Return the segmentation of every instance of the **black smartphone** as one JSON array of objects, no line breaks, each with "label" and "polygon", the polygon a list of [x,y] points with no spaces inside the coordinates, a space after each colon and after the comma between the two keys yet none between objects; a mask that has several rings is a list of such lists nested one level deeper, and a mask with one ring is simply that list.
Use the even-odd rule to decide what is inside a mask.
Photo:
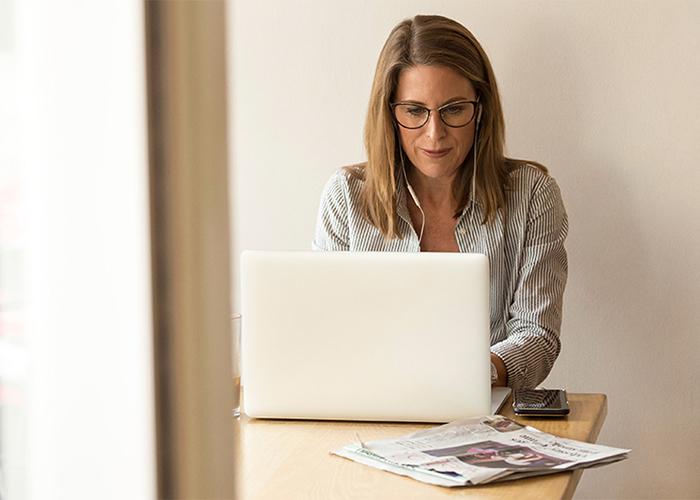
[{"label": "black smartphone", "polygon": [[515,390],[513,400],[513,408],[515,415],[522,416],[561,416],[568,415],[570,411],[566,391],[559,389],[530,389],[528,390]]}]

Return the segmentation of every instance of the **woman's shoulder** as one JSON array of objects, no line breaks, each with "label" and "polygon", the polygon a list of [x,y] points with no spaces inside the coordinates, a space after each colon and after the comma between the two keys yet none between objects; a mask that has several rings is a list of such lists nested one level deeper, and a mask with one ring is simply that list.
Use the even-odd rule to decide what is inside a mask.
[{"label": "woman's shoulder", "polygon": [[327,183],[327,189],[331,189],[335,190],[339,189],[343,191],[354,191],[364,183],[364,164],[357,164],[340,168],[333,173]]},{"label": "woman's shoulder", "polygon": [[364,179],[364,164],[358,164],[340,168],[333,173],[325,185],[323,199],[347,200],[354,201],[361,189]]},{"label": "woman's shoulder", "polygon": [[549,172],[547,168],[536,162],[517,160],[511,160],[511,168],[508,179],[508,190],[523,193],[532,193],[553,187],[556,189],[556,182]]},{"label": "woman's shoulder", "polygon": [[337,175],[341,175],[345,178],[346,182],[355,184],[359,183],[360,184],[364,183],[365,177],[365,163],[359,163],[349,166],[343,167],[336,172]]},{"label": "woman's shoulder", "polygon": [[546,168],[537,163],[522,161],[512,169],[509,176],[509,186],[507,190],[507,204],[510,210],[516,213],[544,207],[556,208],[561,214],[565,214],[560,188],[555,180],[550,174]]},{"label": "woman's shoulder", "polygon": [[536,162],[523,160],[515,160],[509,159],[509,181],[516,183],[539,183],[551,179],[548,169],[542,165]]}]

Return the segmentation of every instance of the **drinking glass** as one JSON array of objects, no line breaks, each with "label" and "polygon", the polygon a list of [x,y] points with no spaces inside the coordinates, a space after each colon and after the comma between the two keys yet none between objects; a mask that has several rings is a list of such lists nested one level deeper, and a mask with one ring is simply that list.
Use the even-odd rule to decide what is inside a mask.
[{"label": "drinking glass", "polygon": [[232,415],[235,417],[239,417],[241,412],[241,396],[240,392],[241,374],[240,352],[241,344],[241,335],[242,315],[237,313],[232,315],[231,319],[232,353],[231,351],[232,369],[232,375],[234,395]]}]

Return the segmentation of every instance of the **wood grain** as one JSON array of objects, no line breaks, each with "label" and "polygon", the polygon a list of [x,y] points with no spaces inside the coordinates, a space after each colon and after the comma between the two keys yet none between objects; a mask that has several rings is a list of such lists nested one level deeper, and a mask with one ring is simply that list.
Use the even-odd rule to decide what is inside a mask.
[{"label": "wood grain", "polygon": [[[437,425],[366,422],[334,422],[248,419],[245,415],[233,425],[239,445],[237,452],[237,480],[239,497],[245,500],[272,499],[317,499],[321,500],[348,499],[379,499],[386,500],[437,499],[459,497],[486,499],[511,499],[571,498],[581,475],[581,471],[531,478],[476,487],[446,488],[426,484],[356,463],[328,453],[358,439],[356,433],[365,441],[396,437]],[[569,394],[571,413],[567,418],[555,419],[515,417],[508,402],[501,414],[554,435],[589,442],[595,442],[607,414],[607,398],[601,394]]]}]

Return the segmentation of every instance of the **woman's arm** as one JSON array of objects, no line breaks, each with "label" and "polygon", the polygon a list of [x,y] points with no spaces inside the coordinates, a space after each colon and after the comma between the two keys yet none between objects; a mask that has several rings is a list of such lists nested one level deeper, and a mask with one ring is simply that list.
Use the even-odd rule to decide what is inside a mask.
[{"label": "woman's arm", "polygon": [[507,373],[505,380],[499,370],[499,380],[513,388],[533,388],[542,382],[548,375],[560,351],[560,336],[562,300],[567,277],[567,259],[564,243],[568,230],[568,221],[558,186],[552,177],[545,176],[535,185],[528,207],[526,224],[516,286],[508,312],[506,327],[506,339],[492,346],[492,355],[500,359]]},{"label": "woman's arm", "polygon": [[348,199],[349,191],[347,181],[347,174],[343,169],[333,174],[324,188],[321,199],[318,215],[315,236],[312,245],[312,250],[331,251],[348,251],[350,247],[349,242],[348,207]]}]

